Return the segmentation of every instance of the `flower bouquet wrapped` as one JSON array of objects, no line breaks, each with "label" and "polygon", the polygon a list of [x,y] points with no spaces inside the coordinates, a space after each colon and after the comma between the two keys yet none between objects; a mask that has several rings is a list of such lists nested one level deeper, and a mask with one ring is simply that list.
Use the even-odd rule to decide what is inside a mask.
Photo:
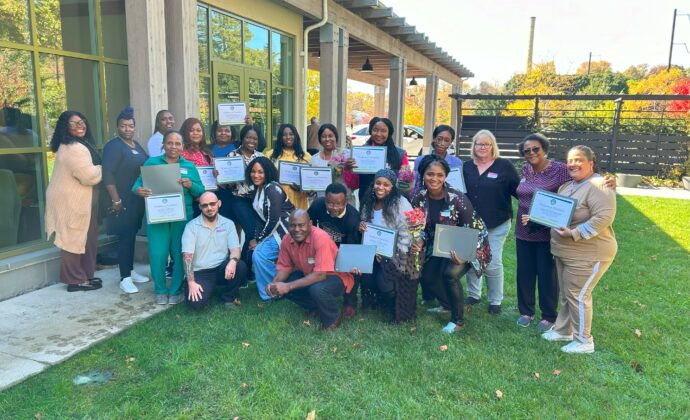
[{"label": "flower bouquet wrapped", "polygon": [[[414,208],[414,209],[404,212],[408,226],[408,230],[412,239],[412,243],[417,243],[424,239],[424,230],[426,223],[426,215],[422,209],[418,208]],[[419,272],[421,263],[421,253],[416,253],[413,258],[414,258],[415,269]]]},{"label": "flower bouquet wrapped", "polygon": [[329,165],[333,170],[336,177],[338,177],[342,174],[347,158],[344,154],[336,154],[334,153],[329,161]]},{"label": "flower bouquet wrapped", "polygon": [[416,178],[415,173],[406,166],[402,166],[398,173],[397,187],[401,192],[406,193],[410,192],[414,189]]}]

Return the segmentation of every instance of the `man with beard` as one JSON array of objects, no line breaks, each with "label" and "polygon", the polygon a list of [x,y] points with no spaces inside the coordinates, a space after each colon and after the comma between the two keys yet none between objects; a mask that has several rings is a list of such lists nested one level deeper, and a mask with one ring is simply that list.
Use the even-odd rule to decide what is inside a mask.
[{"label": "man with beard", "polygon": [[[341,244],[360,244],[359,226],[360,220],[360,214],[352,205],[348,204],[346,196],[347,192],[345,186],[339,183],[333,183],[328,186],[325,193],[325,197],[316,198],[307,211],[313,224],[326,232],[339,248]],[[356,314],[357,300],[357,290],[359,283],[359,276],[354,276],[354,285],[351,291],[345,294],[344,301],[344,315],[351,318]]]},{"label": "man with beard", "polygon": [[199,309],[207,306],[216,286],[226,284],[226,289],[220,296],[227,308],[232,309],[239,307],[239,288],[246,284],[247,270],[246,264],[240,260],[241,246],[239,242],[235,225],[232,221],[218,214],[221,202],[213,192],[204,192],[199,199],[199,206],[201,210],[201,214],[186,225],[182,239],[182,250],[185,274],[187,279],[188,290],[186,301],[192,308]]}]

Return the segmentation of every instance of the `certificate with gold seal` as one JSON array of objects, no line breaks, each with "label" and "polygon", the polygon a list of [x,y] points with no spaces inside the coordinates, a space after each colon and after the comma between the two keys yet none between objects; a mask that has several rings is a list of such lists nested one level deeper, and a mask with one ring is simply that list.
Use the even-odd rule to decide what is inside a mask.
[{"label": "certificate with gold seal", "polygon": [[186,220],[186,213],[183,193],[178,193],[174,194],[168,194],[154,195],[146,197],[145,201],[147,220],[149,224],[153,224],[173,222]]},{"label": "certificate with gold seal", "polygon": [[577,203],[575,199],[547,191],[543,190],[537,189],[534,194],[532,202],[528,213],[530,221],[549,227],[554,228],[568,227]]}]

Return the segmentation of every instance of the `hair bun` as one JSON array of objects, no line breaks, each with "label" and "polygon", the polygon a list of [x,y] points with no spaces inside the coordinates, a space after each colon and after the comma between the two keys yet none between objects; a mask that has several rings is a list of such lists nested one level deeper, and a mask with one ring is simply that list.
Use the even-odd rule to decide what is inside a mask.
[{"label": "hair bun", "polygon": [[117,120],[130,120],[134,119],[134,110],[131,106],[127,106],[121,110],[117,117]]}]

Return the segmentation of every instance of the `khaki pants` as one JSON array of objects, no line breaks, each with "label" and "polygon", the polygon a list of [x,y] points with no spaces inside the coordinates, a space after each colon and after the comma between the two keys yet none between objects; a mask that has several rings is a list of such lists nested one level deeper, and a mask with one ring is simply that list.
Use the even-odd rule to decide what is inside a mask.
[{"label": "khaki pants", "polygon": [[564,335],[573,334],[576,340],[583,343],[591,342],[592,300],[592,291],[613,261],[583,261],[558,257],[554,257],[556,266],[560,295],[560,309],[553,330],[559,334]]}]

